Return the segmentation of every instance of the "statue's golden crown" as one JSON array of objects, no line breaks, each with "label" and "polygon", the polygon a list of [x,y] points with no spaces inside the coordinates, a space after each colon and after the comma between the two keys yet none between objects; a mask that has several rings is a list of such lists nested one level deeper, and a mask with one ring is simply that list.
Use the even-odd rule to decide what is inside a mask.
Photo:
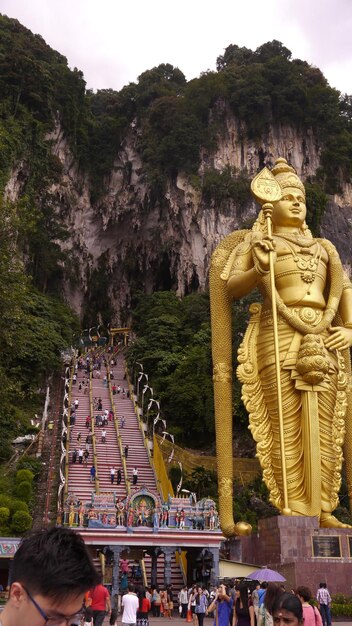
[{"label": "statue's golden crown", "polygon": [[299,188],[305,195],[305,189],[303,184],[297,175],[296,170],[291,166],[287,163],[286,159],[281,157],[277,159],[273,168],[271,171],[277,180],[282,190],[288,187]]}]

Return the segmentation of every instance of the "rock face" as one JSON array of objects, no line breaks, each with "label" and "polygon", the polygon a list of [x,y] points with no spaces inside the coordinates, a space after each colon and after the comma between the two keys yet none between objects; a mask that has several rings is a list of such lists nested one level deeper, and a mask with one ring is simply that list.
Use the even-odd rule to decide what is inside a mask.
[{"label": "rock face", "polygon": [[[200,192],[192,186],[189,179],[180,173],[175,181],[169,181],[164,198],[157,200],[153,199],[151,191],[142,174],[142,163],[138,148],[138,127],[133,124],[116,158],[113,169],[105,182],[103,195],[98,202],[92,204],[88,177],[78,169],[58,122],[50,137],[53,153],[61,160],[63,172],[60,182],[52,186],[49,191],[60,218],[69,230],[70,236],[64,245],[70,255],[65,267],[64,293],[67,299],[80,316],[94,297],[91,285],[92,276],[95,271],[95,281],[105,279],[110,300],[116,314],[115,323],[125,323],[128,319],[128,310],[134,290],[141,289],[147,293],[161,289],[175,289],[180,296],[193,290],[206,288],[209,264],[212,251],[223,237],[253,219],[257,209],[248,191],[248,203],[242,209],[230,200],[226,210],[205,203]],[[202,151],[199,172],[200,178],[209,167],[221,171],[228,165],[244,170],[252,177],[265,164],[271,165],[278,156],[284,156],[293,164],[303,179],[314,174],[319,166],[320,148],[312,134],[304,137],[291,127],[273,127],[265,141],[258,145],[243,138],[244,134],[240,124],[227,112],[224,132],[219,136],[217,149],[213,154]],[[343,196],[331,198],[322,226],[322,234],[336,244],[344,264],[350,272],[351,266],[352,213],[352,190],[347,185]],[[25,176],[25,164],[18,164],[7,184],[7,196],[14,201],[21,193],[21,181]]]}]

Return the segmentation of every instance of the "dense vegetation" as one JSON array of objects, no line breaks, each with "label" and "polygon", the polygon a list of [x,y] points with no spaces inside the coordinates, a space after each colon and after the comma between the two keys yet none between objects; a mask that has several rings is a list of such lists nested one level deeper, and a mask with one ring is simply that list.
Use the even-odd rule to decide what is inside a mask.
[{"label": "dense vegetation", "polygon": [[[84,84],[81,73],[68,70],[66,59],[50,49],[40,37],[34,36],[15,21],[0,16],[0,288],[0,462],[7,460],[11,454],[11,441],[16,434],[30,432],[30,418],[43,407],[43,391],[49,374],[61,367],[60,351],[70,345],[73,329],[78,328],[78,322],[70,310],[59,298],[58,290],[64,257],[59,244],[66,238],[66,232],[61,224],[60,216],[56,214],[47,187],[61,175],[61,164],[50,152],[51,143],[44,138],[52,128],[57,109],[73,141],[84,101],[79,102],[79,98],[84,96]],[[4,197],[3,191],[11,172],[20,165],[22,169],[20,199],[15,203]]]},{"label": "dense vegetation", "polygon": [[45,385],[49,373],[61,367],[60,351],[71,344],[72,329],[77,327],[77,322],[69,308],[54,295],[43,294],[34,284],[34,280],[26,273],[22,257],[17,248],[19,240],[25,227],[20,221],[15,209],[4,202],[0,202],[0,222],[2,226],[0,232],[0,404],[0,462],[8,458],[11,452],[10,441],[18,432],[27,432],[29,420],[43,403],[41,390]]},{"label": "dense vegetation", "polygon": [[[133,306],[133,322],[132,327],[138,337],[129,349],[127,358],[131,369],[137,374],[139,370],[137,363],[142,363],[144,370],[149,376],[149,383],[153,389],[155,398],[160,398],[163,416],[166,418],[169,432],[177,435],[177,442],[193,448],[207,447],[213,449],[215,443],[211,354],[209,299],[208,294],[190,294],[181,300],[172,292],[158,292],[148,296],[140,294]],[[234,321],[233,343],[234,359],[243,334],[244,327],[248,315],[246,303],[238,302],[234,305]],[[245,433],[248,421],[241,399],[238,381],[234,379],[234,412],[236,428]]]}]

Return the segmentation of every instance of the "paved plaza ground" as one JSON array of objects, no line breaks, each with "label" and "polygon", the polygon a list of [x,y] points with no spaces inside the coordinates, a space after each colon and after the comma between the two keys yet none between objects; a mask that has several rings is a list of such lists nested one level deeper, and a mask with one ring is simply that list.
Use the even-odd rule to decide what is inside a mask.
[{"label": "paved plaza ground", "polygon": [[[171,620],[161,617],[159,618],[149,617],[149,624],[152,626],[170,626],[171,623],[174,626],[186,626],[187,624],[186,620],[181,618],[175,613]],[[333,625],[335,622],[339,626],[351,626],[352,622],[352,619],[349,621],[345,619],[344,621],[334,620],[333,618]],[[214,618],[206,617],[204,622],[204,626],[213,626]],[[119,615],[117,621],[118,626],[121,626],[121,615]],[[109,622],[107,618],[104,623],[104,626],[108,626]],[[193,622],[189,624],[192,626]]]}]

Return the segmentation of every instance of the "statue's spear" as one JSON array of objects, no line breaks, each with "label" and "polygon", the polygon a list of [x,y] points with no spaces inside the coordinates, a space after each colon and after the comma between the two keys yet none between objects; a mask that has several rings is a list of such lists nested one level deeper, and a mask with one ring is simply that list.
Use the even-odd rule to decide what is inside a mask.
[{"label": "statue's spear", "polygon": [[[281,387],[279,344],[276,298],[276,296],[273,249],[269,249],[269,266],[271,293],[274,341],[275,364],[279,426],[280,446],[282,461],[283,498],[284,502],[283,515],[292,515],[288,503],[286,464],[283,417]],[[270,170],[265,166],[252,181],[251,186],[251,190],[257,201],[261,204],[267,226],[268,237],[272,242],[272,220],[273,202],[279,201],[282,196],[282,191],[278,182]]]}]

